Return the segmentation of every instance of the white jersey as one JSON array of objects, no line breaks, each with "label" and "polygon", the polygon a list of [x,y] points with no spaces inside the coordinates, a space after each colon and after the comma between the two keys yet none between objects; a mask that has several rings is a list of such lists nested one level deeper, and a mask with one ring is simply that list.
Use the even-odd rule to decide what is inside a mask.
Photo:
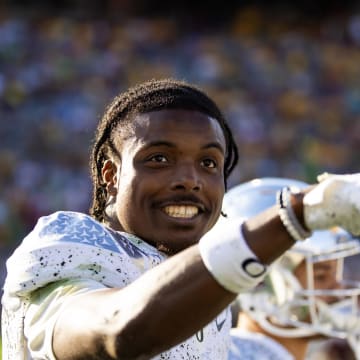
[{"label": "white jersey", "polygon": [[259,333],[250,332],[236,328],[230,330],[231,338],[231,342],[228,360],[295,360],[295,358],[280,344],[271,338]]},{"label": "white jersey", "polygon": [[[164,254],[135,236],[112,230],[85,214],[61,211],[39,219],[35,227],[7,261],[8,275],[4,284],[2,327],[3,360],[25,360],[38,359],[55,360],[51,345],[52,330],[61,308],[67,300],[84,293],[106,287],[122,288],[132,282],[144,273],[167,258]],[[156,359],[188,359],[217,360],[226,359],[230,340],[231,312],[227,308],[209,324],[196,334],[183,343],[153,358]]]}]

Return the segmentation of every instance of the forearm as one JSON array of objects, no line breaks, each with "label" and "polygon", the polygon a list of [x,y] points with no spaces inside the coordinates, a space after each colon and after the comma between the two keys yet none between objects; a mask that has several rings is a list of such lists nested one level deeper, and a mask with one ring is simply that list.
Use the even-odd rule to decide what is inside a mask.
[{"label": "forearm", "polygon": [[[243,225],[243,233],[251,249],[264,264],[270,264],[295,244],[295,240],[291,236],[284,226],[279,215],[278,206],[274,206],[258,215],[248,219]],[[303,206],[303,202],[304,192],[291,195],[291,205],[297,218],[302,226],[306,228],[304,221]]]},{"label": "forearm", "polygon": [[123,330],[117,341],[118,350],[121,354],[120,358],[133,358],[138,354],[155,355],[185,340],[207,324],[228,305],[234,300],[235,294],[228,292],[216,282],[206,269],[200,256],[197,246],[193,246],[172,258],[146,274],[127,289],[126,294],[119,294],[121,302],[127,305],[127,311],[114,318],[114,327],[121,322]]},{"label": "forearm", "polygon": [[[142,276],[137,280],[122,290],[114,289],[93,293],[78,299],[69,306],[62,314],[57,324],[54,336],[54,352],[59,360],[64,359],[147,359],[183,341],[199,330],[208,323],[228,305],[234,300],[236,295],[226,290],[214,280],[203,264],[197,246],[193,246],[166,261]],[[82,324],[78,328],[73,324]]]}]

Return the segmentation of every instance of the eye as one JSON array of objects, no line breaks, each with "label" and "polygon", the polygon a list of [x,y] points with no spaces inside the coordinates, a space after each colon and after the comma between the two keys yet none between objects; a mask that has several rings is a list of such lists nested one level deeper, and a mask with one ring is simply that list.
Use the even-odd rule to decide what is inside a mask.
[{"label": "eye", "polygon": [[323,281],[327,280],[327,276],[322,274],[320,275],[315,275],[314,278],[315,282],[325,282]]},{"label": "eye", "polygon": [[212,159],[208,158],[203,160],[202,161],[202,166],[206,167],[207,168],[216,168],[217,166],[217,162]]},{"label": "eye", "polygon": [[158,154],[151,156],[149,159],[149,161],[159,163],[164,163],[168,161],[167,157],[162,154]]}]

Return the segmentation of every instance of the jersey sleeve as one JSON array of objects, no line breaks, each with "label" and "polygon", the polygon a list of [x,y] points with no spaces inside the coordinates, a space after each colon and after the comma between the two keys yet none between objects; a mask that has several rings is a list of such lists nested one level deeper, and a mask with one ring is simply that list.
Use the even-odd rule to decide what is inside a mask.
[{"label": "jersey sleeve", "polygon": [[30,304],[26,312],[24,322],[24,333],[28,350],[32,359],[56,360],[52,348],[52,340],[53,332],[56,321],[65,305],[71,300],[80,295],[89,292],[101,289],[106,288],[102,283],[89,279],[73,279],[55,282],[35,291],[32,295],[30,300]]}]

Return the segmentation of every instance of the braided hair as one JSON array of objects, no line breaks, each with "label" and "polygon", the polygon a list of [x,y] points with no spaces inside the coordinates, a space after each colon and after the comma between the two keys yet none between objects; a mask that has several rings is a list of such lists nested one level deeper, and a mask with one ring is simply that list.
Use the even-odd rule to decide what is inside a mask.
[{"label": "braided hair", "polygon": [[102,179],[101,173],[104,162],[112,155],[117,155],[117,151],[114,139],[114,129],[121,123],[122,128],[129,126],[137,114],[140,114],[165,109],[181,109],[199,111],[217,120],[222,128],[225,138],[227,150],[225,157],[224,172],[225,186],[226,188],[226,180],[237,163],[238,157],[237,148],[230,129],[226,121],[218,107],[203,91],[194,86],[183,81],[172,79],[162,79],[160,80],[151,80],[130,88],[125,92],[115,97],[111,104],[107,107],[103,116],[98,125],[95,135],[90,161],[91,174],[93,186],[93,196],[92,205],[90,209],[90,215],[100,221],[104,220],[106,200],[108,196],[106,187]]}]

